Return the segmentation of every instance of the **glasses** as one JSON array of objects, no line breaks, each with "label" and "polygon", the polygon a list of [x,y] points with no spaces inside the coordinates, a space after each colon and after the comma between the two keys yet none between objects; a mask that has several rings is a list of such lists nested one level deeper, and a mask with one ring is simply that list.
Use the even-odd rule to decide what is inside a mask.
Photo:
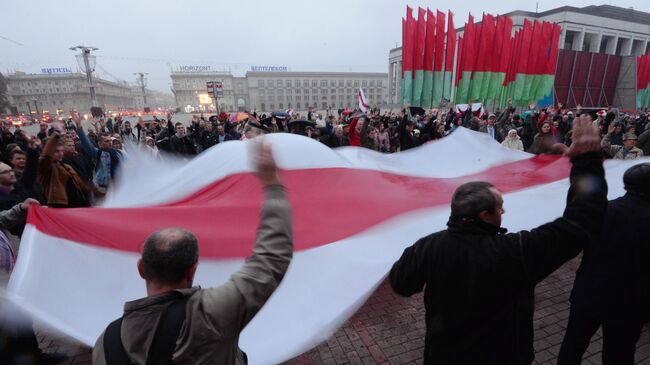
[{"label": "glasses", "polygon": [[14,170],[12,169],[8,169],[10,170],[1,171],[0,174],[1,175],[9,173],[14,173]]}]

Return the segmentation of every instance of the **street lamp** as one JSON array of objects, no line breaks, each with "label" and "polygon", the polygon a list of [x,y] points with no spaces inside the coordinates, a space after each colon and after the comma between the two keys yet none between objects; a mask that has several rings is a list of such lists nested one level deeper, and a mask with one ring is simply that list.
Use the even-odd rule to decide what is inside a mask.
[{"label": "street lamp", "polygon": [[92,78],[92,71],[93,73],[95,68],[96,62],[96,57],[90,54],[91,50],[92,51],[100,50],[96,47],[88,46],[76,46],[68,48],[73,51],[79,50],[80,52],[76,57],[79,67],[86,73],[86,77],[88,85],[90,92],[91,102],[93,107],[97,107],[98,105]]},{"label": "street lamp", "polygon": [[145,88],[147,83],[147,78],[146,80],[145,75],[148,75],[148,73],[138,72],[140,73],[134,73],[134,75],[139,76],[138,81],[139,86],[141,87],[143,99],[143,110],[147,111],[146,110],[147,106],[146,92]]}]

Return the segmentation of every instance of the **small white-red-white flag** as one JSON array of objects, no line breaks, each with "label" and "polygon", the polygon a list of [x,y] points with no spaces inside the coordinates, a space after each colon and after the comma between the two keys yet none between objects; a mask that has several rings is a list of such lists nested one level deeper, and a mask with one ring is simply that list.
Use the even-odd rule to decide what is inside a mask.
[{"label": "small white-red-white flag", "polygon": [[360,88],[358,93],[359,99],[359,109],[364,112],[367,112],[369,108],[366,102],[366,100],[362,89]]}]

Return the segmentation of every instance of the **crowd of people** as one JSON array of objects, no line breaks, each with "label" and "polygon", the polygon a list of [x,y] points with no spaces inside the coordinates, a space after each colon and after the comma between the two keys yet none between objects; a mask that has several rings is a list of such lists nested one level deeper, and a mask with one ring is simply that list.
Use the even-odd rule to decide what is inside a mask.
[{"label": "crowd of people", "polygon": [[[221,143],[251,139],[264,133],[292,133],[311,138],[331,147],[355,146],[385,153],[403,151],[446,137],[461,127],[484,133],[507,148],[538,154],[564,154],[573,157],[575,178],[593,174],[593,180],[603,184],[601,157],[630,160],[650,154],[650,125],[647,113],[623,114],[610,110],[592,115],[580,108],[566,109],[561,107],[531,108],[520,113],[510,102],[506,109],[489,112],[468,105],[462,110],[458,108],[426,110],[407,106],[399,112],[374,110],[368,112],[340,110],[335,114],[322,115],[311,111],[306,115],[282,113],[230,115],[222,113],[208,117],[196,114],[188,125],[175,121],[173,115],[146,121],[140,118],[134,123],[120,118],[93,118],[85,128],[80,115],[73,111],[66,122],[42,123],[37,135],[29,136],[20,127],[12,131],[4,125],[0,133],[0,265],[0,272],[11,273],[16,258],[15,237],[21,236],[29,204],[41,204],[56,208],[93,206],[104,196],[131,152],[124,146],[133,145],[156,159],[174,155],[189,159]],[[465,287],[466,293],[458,293],[458,303],[425,300],[426,310],[447,311],[444,318],[426,317],[436,337],[427,338],[426,359],[445,361],[460,355],[463,339],[451,344],[456,335],[466,337],[464,333],[449,333],[450,328],[474,331],[467,321],[478,321],[486,306],[483,300],[480,308],[468,304],[474,299],[493,300],[495,307],[504,303],[502,298],[491,298],[495,291],[516,297],[512,305],[527,303],[536,283],[585,247],[584,240],[594,240],[591,232],[603,215],[606,186],[590,193],[574,194],[563,219],[533,234],[498,236],[503,252],[490,251],[496,268],[504,255],[519,255],[507,250],[521,245],[521,262],[502,267],[504,272],[522,279],[512,283],[518,288],[503,289],[502,283],[486,283],[481,287]],[[487,247],[495,242],[493,236],[500,232],[500,206],[503,201],[490,185],[463,187],[467,192],[456,192],[453,199],[462,198],[456,194],[487,198],[493,208],[472,201],[451,209],[461,209],[450,220],[449,237],[439,242],[432,238],[409,249],[393,270],[391,282],[398,293],[409,295],[420,290],[427,280],[438,280],[440,284],[426,291],[443,290],[435,296],[454,298],[455,285],[449,277],[466,277],[454,267],[441,266],[436,278],[413,263],[426,263],[418,255],[429,255],[422,246],[440,245],[448,251],[435,254],[457,256],[448,243],[480,234]],[[506,336],[481,343],[495,349],[512,339],[528,341],[529,307],[512,318],[504,306],[503,321],[523,321]],[[191,233],[171,230],[151,237],[152,250],[162,251],[179,243],[196,243]],[[263,179],[277,201],[285,202],[276,173],[275,164],[267,149],[262,169],[270,170]],[[512,352],[494,359],[505,363],[529,363],[533,352],[524,344],[516,349],[521,361],[512,361]],[[176,289],[190,288],[196,265],[196,257],[177,274],[190,282],[172,283]],[[228,363],[240,363],[245,356],[236,347],[236,341],[222,354]],[[631,196],[643,202],[640,209],[647,209],[647,186],[636,186]],[[565,345],[565,359],[582,355],[581,343]],[[573,330],[592,335],[593,322],[574,325]],[[286,244],[291,245],[290,220],[283,223]],[[155,275],[142,271],[143,278],[161,285]],[[480,359],[482,351],[465,353],[469,358]],[[276,273],[272,287],[276,287],[283,274]],[[524,265],[525,274],[519,275],[520,264]],[[160,294],[161,290],[150,290],[150,295]],[[640,327],[635,327],[632,335],[640,333]],[[478,315],[466,317],[473,310]],[[476,330],[491,330],[488,326]],[[460,300],[468,300],[459,307]]]}]

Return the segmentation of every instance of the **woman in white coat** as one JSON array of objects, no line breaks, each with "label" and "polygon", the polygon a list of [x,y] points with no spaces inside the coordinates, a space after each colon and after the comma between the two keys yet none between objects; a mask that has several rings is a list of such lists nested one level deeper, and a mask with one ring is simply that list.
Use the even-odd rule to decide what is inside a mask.
[{"label": "woman in white coat", "polygon": [[505,138],[501,144],[502,146],[510,149],[522,151],[524,150],[523,145],[523,144],[515,129],[511,129],[508,133],[507,137]]}]

